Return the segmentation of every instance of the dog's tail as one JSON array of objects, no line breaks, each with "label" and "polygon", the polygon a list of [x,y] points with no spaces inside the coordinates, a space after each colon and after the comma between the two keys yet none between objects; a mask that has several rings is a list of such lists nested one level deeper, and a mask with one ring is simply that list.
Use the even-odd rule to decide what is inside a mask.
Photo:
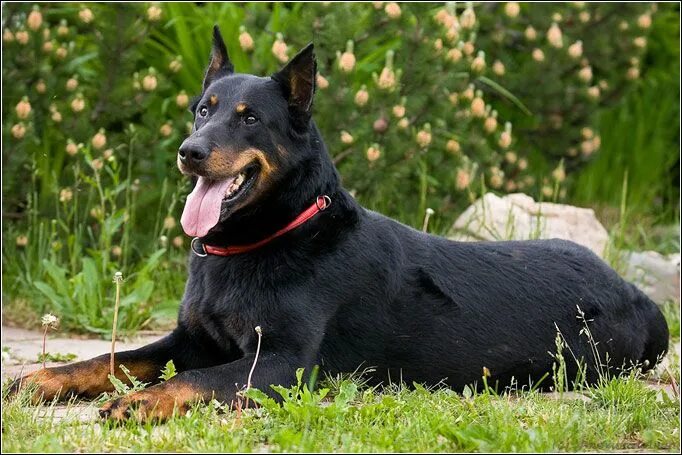
[{"label": "dog's tail", "polygon": [[647,335],[643,352],[640,362],[643,371],[647,371],[651,369],[664,357],[668,350],[669,346],[669,329],[665,318],[659,307],[647,296],[640,290],[636,288],[637,297],[640,301],[639,303],[644,312],[645,328]]}]

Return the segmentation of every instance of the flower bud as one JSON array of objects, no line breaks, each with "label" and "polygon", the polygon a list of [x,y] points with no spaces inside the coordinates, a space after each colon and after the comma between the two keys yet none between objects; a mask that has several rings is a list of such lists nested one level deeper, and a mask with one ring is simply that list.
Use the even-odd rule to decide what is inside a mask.
[{"label": "flower bud", "polygon": [[181,108],[185,108],[187,107],[189,102],[189,98],[185,91],[183,89],[176,97],[176,105]]},{"label": "flower bud", "polygon": [[21,122],[18,123],[12,126],[11,131],[12,136],[16,139],[22,139],[26,133],[26,129],[25,125]]},{"label": "flower bud", "polygon": [[166,230],[171,230],[176,226],[176,222],[174,218],[172,216],[168,216],[164,218],[163,223],[163,228]]},{"label": "flower bud", "polygon": [[171,122],[166,122],[160,127],[159,131],[161,135],[165,137],[169,137],[172,133],[173,129],[171,124],[169,123]]},{"label": "flower bud", "polygon": [[526,40],[531,41],[535,41],[537,37],[537,33],[535,29],[531,26],[530,25],[525,29],[524,34]]},{"label": "flower bud", "polygon": [[30,115],[32,108],[28,99],[25,95],[20,102],[16,105],[15,109],[18,119],[26,119]]},{"label": "flower bud", "polygon": [[484,126],[484,130],[488,133],[492,133],[496,131],[498,124],[497,120],[495,116],[490,116],[485,119]]},{"label": "flower bud", "polygon": [[170,71],[174,73],[178,73],[182,68],[182,57],[177,57],[170,62],[168,67]]},{"label": "flower bud", "polygon": [[5,28],[3,34],[3,42],[9,43],[14,41],[14,35],[9,28]]},{"label": "flower bud", "polygon": [[520,7],[518,3],[516,2],[507,2],[504,9],[506,15],[511,18],[515,18],[519,15],[520,11]]},{"label": "flower bud", "polygon": [[96,171],[98,171],[102,169],[104,165],[104,163],[102,158],[96,158],[92,160],[90,164],[92,168]]},{"label": "flower bud", "polygon": [[353,143],[354,139],[352,135],[350,133],[346,131],[342,131],[340,134],[340,139],[342,143],[348,145]]},{"label": "flower bud", "polygon": [[389,125],[387,119],[383,117],[381,117],[374,121],[373,126],[373,130],[378,133],[382,134],[386,132],[388,128]]},{"label": "flower bud", "polygon": [[638,17],[637,22],[638,26],[643,29],[649,29],[652,23],[652,19],[650,14],[646,13]]},{"label": "flower bud", "polygon": [[446,57],[450,62],[457,63],[462,57],[462,51],[458,48],[452,48],[447,52]]},{"label": "flower bud", "polygon": [[34,31],[38,30],[42,24],[43,20],[42,14],[40,12],[38,7],[34,6],[32,11],[28,16],[26,22],[26,26],[30,29]]},{"label": "flower bud", "polygon": [[71,78],[67,80],[65,86],[68,91],[73,91],[79,86],[78,81],[76,77],[72,76]]},{"label": "flower bud", "polygon": [[547,32],[547,39],[550,45],[556,48],[561,48],[563,45],[563,39],[561,30],[555,21],[551,26]]},{"label": "flower bud", "polygon": [[590,82],[593,76],[592,70],[591,66],[587,65],[588,66],[585,66],[579,70],[578,75],[579,79],[583,81],[584,82]]},{"label": "flower bud", "polygon": [[252,37],[246,30],[244,26],[240,26],[239,43],[242,50],[246,52],[250,52],[254,49],[255,45],[254,41]]},{"label": "flower bud", "polygon": [[63,60],[68,54],[68,50],[65,44],[63,44],[58,48],[56,49],[55,54],[56,58],[60,60]]},{"label": "flower bud", "polygon": [[544,52],[540,49],[539,48],[535,48],[532,52],[532,57],[535,61],[540,62],[544,62],[545,58]]},{"label": "flower bud", "polygon": [[500,61],[496,59],[492,66],[493,73],[499,76],[503,76],[505,73],[505,68],[504,64]]},{"label": "flower bud", "polygon": [[581,57],[583,53],[583,45],[581,40],[579,40],[569,46],[568,49],[568,55],[572,58],[577,59]]},{"label": "flower bud", "polygon": [[106,136],[105,131],[102,127],[91,139],[91,143],[94,149],[97,150],[102,149],[106,144],[107,140]]},{"label": "flower bud", "polygon": [[404,105],[397,105],[393,106],[392,111],[393,115],[397,118],[402,118],[405,114],[406,110]]},{"label": "flower bud", "polygon": [[502,132],[500,138],[498,142],[498,145],[502,148],[506,149],[507,148],[511,145],[512,140],[511,131],[511,125],[508,121],[505,125],[505,131]]},{"label": "flower bud", "polygon": [[425,128],[417,132],[416,140],[419,146],[423,148],[428,147],[432,140],[432,136],[430,131],[430,127],[427,123],[426,128]]},{"label": "flower bud", "polygon": [[469,56],[473,54],[475,50],[475,47],[472,41],[466,41],[462,46],[462,50],[465,55]]},{"label": "flower bud", "polygon": [[600,96],[600,90],[598,86],[592,86],[587,89],[587,93],[590,98],[595,100],[599,98]]},{"label": "flower bud", "polygon": [[51,119],[56,123],[60,123],[62,120],[62,116],[60,112],[56,111],[55,111],[51,113]]},{"label": "flower bud", "polygon": [[322,90],[326,89],[329,87],[329,83],[327,79],[319,73],[317,73],[316,78],[316,87]]},{"label": "flower bud", "polygon": [[143,78],[142,83],[142,88],[146,91],[150,92],[156,89],[158,81],[154,73],[155,72],[150,72],[150,74],[148,74]]},{"label": "flower bud", "polygon": [[158,21],[161,17],[162,16],[162,12],[161,8],[155,5],[151,5],[147,10],[147,18],[150,22],[154,22]]},{"label": "flower bud", "polygon": [[25,235],[20,235],[16,237],[15,242],[18,247],[23,247],[27,246],[28,242],[28,237]]},{"label": "flower bud", "polygon": [[17,42],[23,45],[27,44],[29,40],[29,35],[27,31],[23,30],[20,30],[15,33],[15,38]]},{"label": "flower bud", "polygon": [[64,18],[60,22],[60,24],[57,29],[57,35],[62,37],[67,35],[69,34],[69,30],[67,22]]},{"label": "flower bud", "polygon": [[556,169],[552,172],[552,176],[556,181],[560,183],[564,181],[566,177],[565,170],[563,164],[563,160]]},{"label": "flower bud", "polygon": [[468,6],[462,13],[459,19],[460,25],[462,28],[468,30],[473,29],[476,23],[476,16],[474,11],[472,7]]},{"label": "flower bud", "polygon": [[275,57],[282,63],[288,62],[288,57],[287,53],[288,47],[284,41],[282,33],[277,33],[276,38],[272,46],[272,52]]},{"label": "flower bud", "polygon": [[472,116],[480,118],[485,116],[486,112],[485,111],[485,104],[484,100],[480,96],[480,91],[472,101],[470,107]]},{"label": "flower bud", "polygon": [[635,80],[639,78],[640,74],[640,72],[639,68],[635,67],[630,67],[627,71],[626,75],[627,79],[631,80]]},{"label": "flower bud", "polygon": [[346,45],[346,51],[339,56],[339,69],[345,73],[350,73],[355,67],[355,56],[353,53],[353,41],[349,39]]},{"label": "flower bud", "polygon": [[404,117],[400,119],[397,124],[398,128],[403,130],[408,128],[409,126],[409,120],[406,118]]},{"label": "flower bud", "polygon": [[381,152],[377,144],[375,144],[371,146],[366,150],[366,157],[368,161],[373,162],[379,159],[381,155]]},{"label": "flower bud", "polygon": [[645,37],[641,36],[634,38],[633,43],[635,46],[636,47],[641,49],[645,48],[647,44],[647,40]]},{"label": "flower bud", "polygon": [[367,104],[369,98],[369,94],[366,89],[364,84],[361,88],[355,95],[354,100],[354,101],[356,105],[361,107]]},{"label": "flower bud", "polygon": [[183,236],[175,236],[172,241],[172,245],[177,248],[179,249],[182,248],[184,241],[182,237]]},{"label": "flower bud", "polygon": [[401,17],[401,9],[399,5],[397,3],[393,2],[388,2],[384,8],[384,10],[388,17],[392,19],[397,19]]},{"label": "flower bud", "polygon": [[461,168],[456,170],[455,183],[457,190],[463,190],[470,186],[471,180],[471,174],[466,170]]},{"label": "flower bud", "polygon": [[446,150],[450,153],[454,155],[455,155],[459,154],[461,150],[461,146],[459,142],[455,139],[451,139],[447,141],[446,146]]},{"label": "flower bud", "polygon": [[65,151],[71,156],[77,155],[78,151],[78,147],[74,141],[68,138],[67,143]]},{"label": "flower bud", "polygon": [[481,72],[485,69],[486,65],[485,60],[485,54],[483,51],[479,51],[476,58],[474,58],[471,64],[471,70],[475,72]]},{"label": "flower bud", "polygon": [[79,11],[79,17],[82,22],[87,24],[91,22],[94,18],[94,14],[92,12],[89,8],[84,8]]},{"label": "flower bud", "polygon": [[63,203],[67,203],[71,201],[73,197],[73,191],[69,188],[64,188],[60,190],[59,197],[59,201]]}]

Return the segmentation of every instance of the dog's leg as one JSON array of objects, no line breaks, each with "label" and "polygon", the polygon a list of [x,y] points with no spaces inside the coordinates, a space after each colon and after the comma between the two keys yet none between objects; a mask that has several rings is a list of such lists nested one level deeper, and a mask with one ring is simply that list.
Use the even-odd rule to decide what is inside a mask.
[{"label": "dog's leg", "polygon": [[[171,416],[176,408],[179,413],[185,413],[192,403],[200,401],[207,402],[214,398],[224,403],[229,404],[236,400],[236,392],[243,389],[254,361],[254,355],[250,354],[233,362],[209,368],[185,371],[165,382],[107,403],[100,410],[100,416],[118,420],[123,420],[133,416],[141,420],[163,420]],[[251,386],[272,395],[271,384],[289,386],[295,383],[295,369],[306,364],[299,359],[279,353],[264,353],[259,358],[252,379]]]},{"label": "dog's leg", "polygon": [[[42,369],[14,381],[10,388],[10,395],[34,383],[37,388],[33,396],[33,402],[45,399],[63,398],[74,395],[86,398],[93,398],[104,392],[112,392],[114,388],[108,376],[110,372],[110,353],[92,359],[58,367]],[[120,367],[121,363],[129,370],[131,375],[144,382],[158,383],[160,371],[169,360],[173,360],[178,369],[204,367],[211,364],[202,360],[201,350],[195,346],[182,329],[179,328],[167,336],[153,343],[135,350],[119,352],[115,354],[115,376],[127,384],[128,379]]]}]

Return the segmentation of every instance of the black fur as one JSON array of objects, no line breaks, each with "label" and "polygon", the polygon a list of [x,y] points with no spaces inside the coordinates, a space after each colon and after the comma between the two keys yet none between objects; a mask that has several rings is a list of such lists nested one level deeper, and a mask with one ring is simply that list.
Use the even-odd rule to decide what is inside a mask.
[{"label": "black fur", "polygon": [[[263,335],[261,351],[252,385],[272,394],[271,384],[291,385],[297,368],[318,365],[331,374],[373,366],[372,380],[376,383],[390,380],[435,384],[441,381],[459,391],[467,384],[480,383],[484,367],[491,373],[487,383],[504,387],[515,380],[519,386],[535,384],[549,374],[541,385],[550,386],[557,331],[564,338],[568,380],[578,377],[578,359],[585,364],[588,383],[598,380],[600,368],[613,374],[638,363],[650,369],[668,349],[668,327],[656,305],[586,248],[565,240],[460,243],[418,231],[360,206],[343,188],[319,132],[309,115],[314,89],[314,56],[310,45],[281,72],[269,79],[228,72],[216,78],[207,70],[207,84],[195,108],[203,107],[212,93],[218,95],[219,103],[206,119],[197,119],[195,133],[188,140],[205,147],[243,149],[251,147],[263,151],[276,169],[270,185],[243,207],[224,206],[220,223],[201,241],[214,245],[236,245],[259,241],[281,228],[323,194],[331,196],[331,206],[300,227],[251,252],[226,257],[189,255],[189,275],[176,329],[162,341],[125,355],[147,359],[160,366],[172,358],[181,373],[171,380],[193,385],[205,399],[213,395],[229,404],[245,383],[254,359],[258,339],[254,327],[261,326]],[[236,102],[244,102],[259,121],[254,125],[243,124],[233,108]],[[278,144],[286,149],[285,157],[277,152]],[[188,173],[202,174],[200,164]],[[292,90],[291,77],[301,78]],[[231,67],[225,50],[223,65]]]}]

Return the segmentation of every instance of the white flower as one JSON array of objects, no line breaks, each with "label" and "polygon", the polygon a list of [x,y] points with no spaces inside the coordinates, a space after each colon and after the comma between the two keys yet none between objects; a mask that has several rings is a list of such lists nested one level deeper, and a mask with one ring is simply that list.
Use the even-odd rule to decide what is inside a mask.
[{"label": "white flower", "polygon": [[49,326],[53,327],[57,325],[59,321],[59,320],[55,315],[48,313],[44,315],[43,315],[41,319],[41,324],[44,326]]}]

